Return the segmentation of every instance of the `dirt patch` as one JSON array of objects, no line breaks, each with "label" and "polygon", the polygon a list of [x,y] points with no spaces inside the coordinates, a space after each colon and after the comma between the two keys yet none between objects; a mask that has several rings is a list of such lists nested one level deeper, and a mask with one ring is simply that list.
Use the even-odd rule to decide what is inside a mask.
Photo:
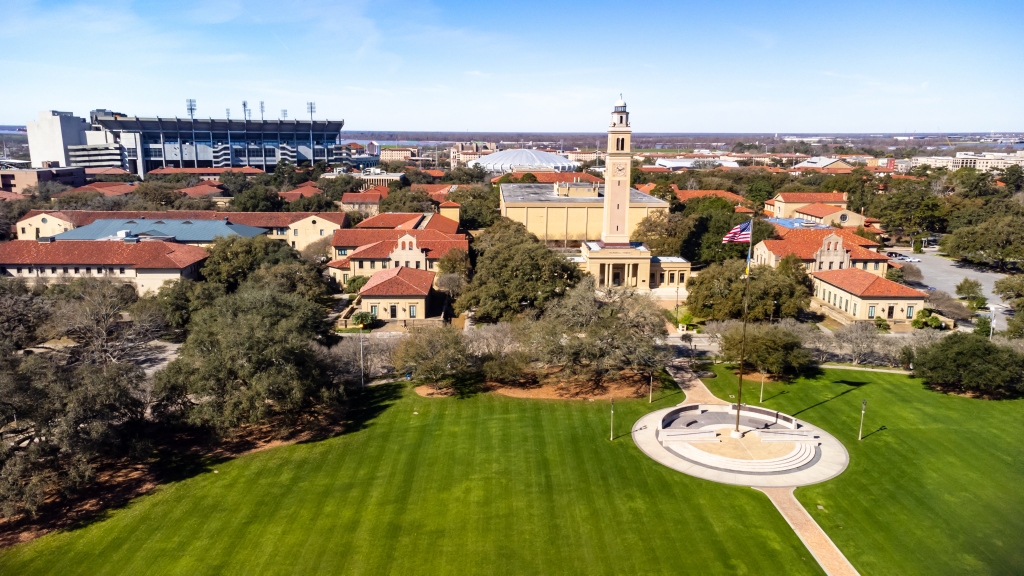
[{"label": "dirt patch", "polygon": [[639,390],[631,384],[622,384],[604,385],[599,388],[584,390],[575,390],[571,387],[554,384],[547,384],[539,386],[524,388],[501,386],[493,390],[497,394],[516,398],[539,399],[586,400],[629,399],[642,397],[647,393],[643,390]]},{"label": "dirt patch", "polygon": [[[748,382],[756,381],[756,382],[760,383],[762,377],[761,373],[755,370],[745,370],[743,373],[744,380]],[[769,374],[764,374],[764,383],[772,383],[781,382],[782,380],[775,378]],[[731,371],[738,377],[739,373],[738,369]]]},{"label": "dirt patch", "polygon": [[439,390],[430,385],[421,385],[414,388],[415,393],[422,397],[433,398],[440,398],[455,396],[455,390],[452,388],[444,388]]}]

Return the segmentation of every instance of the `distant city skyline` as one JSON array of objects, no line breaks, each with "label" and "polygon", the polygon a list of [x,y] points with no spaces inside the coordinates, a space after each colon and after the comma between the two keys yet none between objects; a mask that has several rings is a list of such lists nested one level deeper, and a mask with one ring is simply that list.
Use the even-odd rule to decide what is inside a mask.
[{"label": "distant city skyline", "polygon": [[255,120],[262,100],[269,120],[287,108],[289,118],[309,118],[305,102],[316,101],[316,119],[346,120],[346,130],[366,131],[601,132],[609,108],[621,91],[633,114],[633,130],[642,133],[927,133],[1024,131],[1024,77],[1019,73],[1024,49],[1019,40],[1020,3],[1010,1],[870,3],[846,10],[822,9],[821,3],[795,2],[721,4],[652,2],[637,6],[603,1],[559,4],[524,1],[510,5],[464,2],[375,2],[190,0],[174,3],[9,0],[5,13],[5,51],[0,58],[7,75],[0,124],[24,125],[41,110],[57,109],[83,116],[100,107],[142,116],[187,117],[185,99],[198,100],[197,117],[242,118],[242,100],[247,100]]}]

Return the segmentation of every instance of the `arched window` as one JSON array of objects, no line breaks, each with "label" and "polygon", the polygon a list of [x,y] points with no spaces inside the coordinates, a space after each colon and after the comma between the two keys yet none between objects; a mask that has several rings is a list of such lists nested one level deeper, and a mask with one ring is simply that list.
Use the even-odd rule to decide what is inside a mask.
[{"label": "arched window", "polygon": [[624,116],[620,114],[619,121],[620,124],[624,122]]},{"label": "arched window", "polygon": [[401,249],[404,250],[406,249],[406,244],[403,240],[401,243]]}]

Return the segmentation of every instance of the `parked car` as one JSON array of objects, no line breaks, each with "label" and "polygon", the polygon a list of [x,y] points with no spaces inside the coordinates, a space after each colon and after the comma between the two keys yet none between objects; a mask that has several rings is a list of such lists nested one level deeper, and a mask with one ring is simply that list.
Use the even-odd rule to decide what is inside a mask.
[{"label": "parked car", "polygon": [[917,263],[921,262],[921,258],[911,257],[907,256],[909,257],[905,257],[905,261],[913,263]]},{"label": "parked car", "polygon": [[900,253],[890,251],[885,254],[887,257],[892,258],[898,258],[902,256]]}]

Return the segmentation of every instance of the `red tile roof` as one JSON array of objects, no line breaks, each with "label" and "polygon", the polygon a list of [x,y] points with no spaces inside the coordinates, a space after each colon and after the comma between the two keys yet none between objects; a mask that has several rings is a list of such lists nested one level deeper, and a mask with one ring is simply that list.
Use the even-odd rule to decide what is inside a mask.
[{"label": "red tile roof", "polygon": [[205,182],[198,185],[182,189],[179,191],[190,197],[203,197],[215,195],[223,193],[224,191],[223,187],[218,184],[210,182]]},{"label": "red tile roof", "polygon": [[680,202],[686,202],[693,199],[711,197],[711,196],[724,198],[732,202],[741,203],[747,201],[743,197],[734,193],[723,190],[676,190],[676,196]]},{"label": "red tile roof", "polygon": [[739,213],[750,213],[751,215],[755,211],[751,209],[741,205],[738,205],[734,207],[734,212]]},{"label": "red tile roof", "polygon": [[640,166],[640,170],[643,172],[652,173],[665,173],[670,172],[669,168],[657,166]]},{"label": "red tile roof", "polygon": [[389,213],[380,214],[364,220],[357,224],[355,228],[395,229],[411,229],[416,227],[425,215],[421,213]]},{"label": "red tile roof", "polygon": [[108,167],[104,168],[85,168],[85,174],[90,176],[101,175],[127,175],[130,173],[120,167]]},{"label": "red tile roof", "polygon": [[846,193],[835,192],[831,193],[790,192],[789,192],[778,193],[775,198],[784,202],[807,203],[834,203],[847,202],[847,197]]},{"label": "red tile roof", "polygon": [[367,188],[361,192],[365,193],[379,193],[382,198],[387,198],[390,192],[390,188],[386,186],[382,185],[378,185]]},{"label": "red tile roof", "polygon": [[878,243],[855,234],[854,230],[843,228],[795,229],[786,228],[781,226],[776,226],[777,234],[784,239],[810,239],[820,245],[824,238],[830,234],[836,234],[842,237],[845,244],[851,244],[866,247],[878,247]]},{"label": "red tile roof", "polygon": [[459,224],[458,222],[450,219],[439,214],[434,214],[429,216],[428,221],[421,227],[426,230],[434,230],[446,234],[456,234],[458,230]]},{"label": "red tile roof", "polygon": [[116,241],[96,241],[60,240],[46,243],[30,240],[16,240],[0,243],[0,265],[90,265],[121,266],[139,269],[180,269],[208,258],[206,250],[200,247],[169,242],[151,241],[135,243],[127,243]]},{"label": "red tile roof", "polygon": [[381,259],[389,257],[391,253],[395,251],[395,241],[379,241],[357,247],[348,257],[350,260],[355,259]]},{"label": "red tile roof", "polygon": [[195,210],[137,211],[42,210],[31,210],[22,217],[20,221],[42,214],[48,214],[56,218],[70,222],[76,227],[90,224],[98,219],[157,219],[208,220],[227,219],[234,223],[267,228],[285,227],[291,224],[312,216],[316,216],[339,225],[344,225],[347,217],[344,212],[226,212]]},{"label": "red tile roof", "polygon": [[461,207],[461,205],[455,202],[451,201],[445,201],[440,204],[439,207]]},{"label": "red tile roof", "polygon": [[[527,173],[533,174],[537,179],[537,183],[569,183],[578,182],[601,183],[604,181],[600,178],[583,172],[514,172],[509,175],[517,180]],[[502,176],[492,178],[491,182],[496,183]]]},{"label": "red tile roof", "polygon": [[823,218],[840,211],[844,210],[844,208],[833,205],[829,205],[817,203],[813,204],[810,204],[794,211],[797,213],[808,215],[814,217]]},{"label": "red tile roof", "polygon": [[422,170],[422,172],[436,178],[440,178],[444,176],[445,172],[441,170],[431,169],[426,170]]},{"label": "red tile roof", "polygon": [[313,187],[306,186],[304,187],[298,187],[290,191],[278,193],[281,198],[287,202],[292,202],[304,197],[309,197],[322,194],[324,193],[320,189]]},{"label": "red tile roof", "polygon": [[839,289],[863,298],[925,298],[926,294],[903,285],[878,276],[866,271],[855,269],[850,269],[815,272],[813,276]]},{"label": "red tile roof", "polygon": [[468,240],[464,234],[446,234],[436,230],[361,229],[357,228],[340,229],[335,231],[332,241],[332,246],[336,248],[356,248],[380,242],[390,242],[391,250],[388,254],[393,251],[395,242],[405,235],[409,235],[415,238],[417,246],[426,251],[428,259],[438,259],[452,249],[457,248],[467,252],[469,248]]},{"label": "red tile roof", "polygon": [[29,197],[19,193],[0,191],[0,201],[12,201],[23,200]]},{"label": "red tile roof", "polygon": [[765,206],[774,206],[775,204],[775,203],[774,199],[770,199],[765,201]]},{"label": "red tile roof", "polygon": [[412,184],[411,189],[414,191],[421,191],[427,193],[434,202],[442,202],[446,200],[447,196],[454,188],[454,186],[449,184],[426,184],[418,183],[416,184]]},{"label": "red tile roof", "polygon": [[435,274],[434,272],[406,267],[402,266],[385,270],[375,273],[360,291],[360,296],[425,296],[430,293]]},{"label": "red tile roof", "polygon": [[114,197],[129,194],[135,191],[134,185],[125,183],[105,182],[96,182],[98,183],[88,184],[80,187],[74,188],[52,195],[53,197],[60,198],[68,196],[77,193],[99,193],[107,197]]},{"label": "red tile roof", "polygon": [[295,189],[302,188],[307,188],[309,187],[318,188],[317,183],[318,182],[310,180],[297,185]]},{"label": "red tile roof", "polygon": [[211,175],[218,175],[224,172],[229,171],[250,175],[265,174],[263,170],[257,168],[245,166],[246,167],[202,168],[185,168],[163,167],[146,172],[149,174],[156,175],[186,174]]},{"label": "red tile roof", "polygon": [[367,203],[374,204],[378,204],[384,198],[380,193],[374,192],[349,192],[343,194],[342,197],[341,202],[345,204],[362,204]]}]

